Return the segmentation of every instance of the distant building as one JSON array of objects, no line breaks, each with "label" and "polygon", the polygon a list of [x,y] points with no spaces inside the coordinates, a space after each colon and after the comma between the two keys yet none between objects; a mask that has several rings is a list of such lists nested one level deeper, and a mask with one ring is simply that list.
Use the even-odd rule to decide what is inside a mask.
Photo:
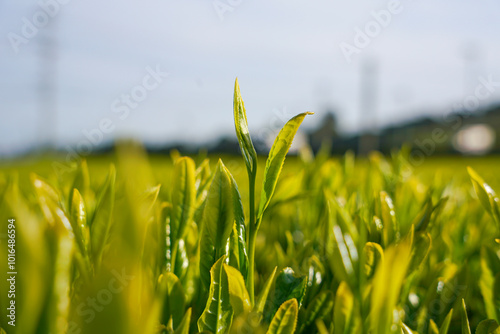
[{"label": "distant building", "polygon": [[[334,112],[327,112],[316,129],[309,130],[302,138],[298,132],[296,144],[309,143],[313,151],[317,152],[324,143],[330,145],[332,154],[341,155],[350,150],[358,154],[367,154],[367,150],[359,151],[363,147],[377,147],[380,152],[388,154],[395,149],[399,149],[406,144],[410,145],[414,151],[421,150],[425,155],[438,154],[477,154],[500,153],[500,105],[470,114],[464,112],[450,114],[435,118],[425,117],[401,124],[387,127],[380,130],[378,134],[367,132],[352,136],[341,136],[338,131],[338,125]],[[240,154],[239,146],[235,135],[219,139],[211,145],[207,145],[209,153]],[[177,144],[158,148],[149,147],[149,149],[158,152],[164,152],[174,148],[185,154],[198,152],[201,147],[190,145]],[[257,154],[268,155],[271,143],[268,143],[258,136],[254,136],[253,141]]]},{"label": "distant building", "polygon": [[309,132],[308,136],[309,140],[309,144],[314,151],[317,151],[325,141],[329,142],[333,142],[334,140],[338,138],[337,129],[337,123],[335,115],[333,112],[329,111],[325,115],[321,121],[319,127],[314,130]]},{"label": "distant building", "polygon": [[405,144],[411,145],[414,150],[423,150],[432,154],[475,154],[500,153],[500,105],[486,110],[472,113],[455,113],[436,118],[423,117],[410,122],[383,128],[377,135],[370,133],[363,133],[348,137],[340,137],[337,133],[335,116],[329,112],[316,130],[309,131],[309,141],[313,151],[317,151],[323,142],[331,143],[332,154],[342,154],[348,150],[352,150],[358,154],[365,154],[369,152],[360,152],[360,147],[367,147],[367,144],[377,145],[379,151],[386,154],[390,153],[392,149],[399,149]]}]

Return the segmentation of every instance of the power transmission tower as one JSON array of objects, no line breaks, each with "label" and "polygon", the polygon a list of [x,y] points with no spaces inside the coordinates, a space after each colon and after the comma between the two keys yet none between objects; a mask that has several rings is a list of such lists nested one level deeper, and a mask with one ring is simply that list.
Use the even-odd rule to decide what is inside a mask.
[{"label": "power transmission tower", "polygon": [[360,132],[358,147],[358,154],[365,155],[373,150],[377,150],[379,147],[377,131],[378,130],[377,126],[376,103],[377,89],[378,63],[373,59],[368,59],[362,62],[360,84]]},{"label": "power transmission tower", "polygon": [[37,44],[38,76],[37,85],[37,106],[39,118],[38,125],[39,123],[39,143],[43,150],[50,150],[55,147],[57,136],[57,63],[58,59],[57,32],[57,26],[56,17],[52,17],[46,26],[40,29],[36,38]]}]

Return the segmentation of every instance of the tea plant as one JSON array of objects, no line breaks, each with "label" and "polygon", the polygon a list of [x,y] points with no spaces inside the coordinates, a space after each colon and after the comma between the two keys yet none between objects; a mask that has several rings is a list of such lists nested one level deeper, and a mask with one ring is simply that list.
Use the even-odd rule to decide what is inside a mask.
[{"label": "tea plant", "polygon": [[[285,158],[298,129],[308,112],[297,115],[286,123],[277,136],[265,162],[256,154],[249,131],[244,103],[236,80],[234,92],[234,114],[235,128],[243,159],[242,163],[225,165],[221,159],[214,165],[203,155],[193,158],[172,153],[172,164],[149,157],[136,145],[119,145],[111,165],[96,158],[81,162],[73,175],[49,175],[0,173],[0,218],[2,222],[15,217],[17,269],[16,294],[17,318],[16,327],[8,325],[9,318],[0,317],[0,326],[8,333],[321,333],[473,333],[500,333],[500,202],[493,189],[472,168],[468,169],[469,179],[451,178],[437,170],[433,179],[424,182],[408,163],[410,151],[406,148],[387,157],[373,152],[367,160],[357,160],[349,152],[342,158],[329,157],[327,145],[315,156],[305,147],[299,157],[283,169]],[[4,311],[9,303],[7,281],[1,280],[0,308]],[[7,273],[7,246],[1,242],[0,267]],[[2,224],[0,233],[7,233],[6,224]]]}]

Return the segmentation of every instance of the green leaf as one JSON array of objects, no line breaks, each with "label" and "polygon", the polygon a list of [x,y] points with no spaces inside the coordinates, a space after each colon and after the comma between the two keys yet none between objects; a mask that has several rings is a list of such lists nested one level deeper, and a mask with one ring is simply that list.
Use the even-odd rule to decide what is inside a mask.
[{"label": "green leaf", "polygon": [[384,261],[376,270],[372,285],[371,301],[370,320],[371,327],[374,334],[385,334],[391,332],[394,310],[399,300],[402,286],[405,279],[410,260],[410,246],[408,242],[403,242],[391,247],[384,252]]},{"label": "green leaf", "polygon": [[336,293],[334,311],[334,324],[335,332],[341,334],[345,333],[349,333],[352,325],[353,312],[354,304],[354,298],[352,293],[348,285],[345,281],[342,281],[339,286]]},{"label": "green leaf", "polygon": [[277,267],[275,267],[273,271],[267,280],[262,289],[259,295],[255,304],[254,308],[257,313],[263,313],[272,284],[274,282],[274,278],[277,271]]},{"label": "green leaf", "polygon": [[199,207],[204,200],[206,196],[207,191],[210,184],[211,178],[209,159],[205,159],[201,164],[196,170],[196,180],[195,182],[197,186],[197,197],[196,202],[197,202],[196,206]]},{"label": "green leaf", "polygon": [[72,199],[70,217],[70,221],[79,250],[83,257],[87,257],[88,252],[89,238],[89,227],[88,229],[85,207],[83,199],[79,191],[75,188],[72,193]]},{"label": "green leaf", "polygon": [[453,313],[453,309],[451,309],[443,322],[439,330],[439,334],[447,334],[449,329],[449,328]]},{"label": "green leaf", "polygon": [[497,234],[500,233],[500,200],[497,196],[495,192],[470,166],[468,170],[470,176],[476,193],[480,201],[483,206],[493,219],[496,222],[498,231]]},{"label": "green leaf", "polygon": [[31,180],[36,192],[39,205],[43,214],[49,225],[53,228],[60,234],[66,235],[68,233],[73,233],[73,229],[69,220],[66,216],[64,211],[59,192],[45,180],[35,174],[31,174]]},{"label": "green leaf", "polygon": [[417,232],[426,230],[427,227],[430,221],[432,213],[433,212],[435,207],[433,206],[431,194],[430,193],[421,210],[414,219],[412,223],[415,227],[415,231],[417,231]]},{"label": "green leaf", "polygon": [[144,207],[144,213],[146,214],[150,212],[152,210],[157,199],[160,191],[161,185],[156,185],[158,186],[151,187],[145,190],[138,199],[138,200],[142,207]]},{"label": "green leaf", "polygon": [[[48,272],[48,268],[53,268],[54,260],[54,255],[57,245],[53,240],[49,250],[47,238],[48,223],[44,221],[44,217],[40,217],[38,209],[34,203],[30,205],[20,193],[18,176],[15,172],[6,183],[2,183],[0,190],[4,194],[0,204],[0,221],[4,222],[0,227],[0,233],[8,233],[8,219],[16,218],[16,252],[22,252],[19,259],[23,275],[19,275],[16,284],[16,290],[23,291],[22,295],[16,297],[16,309],[17,320],[28,319],[34,315],[40,316],[48,313],[48,296],[47,291],[51,287],[53,279],[53,271]],[[47,321],[16,321],[16,333],[35,333],[49,330]],[[2,257],[1,267],[7,272],[7,239],[1,239],[0,253]],[[2,297],[2,305],[7,305],[3,301],[7,301],[8,282],[5,277],[0,283],[0,290],[4,293]],[[72,260],[65,249],[62,260],[66,259]]]},{"label": "green leaf", "polygon": [[173,263],[173,271],[176,276],[181,280],[183,280],[188,270],[189,264],[189,260],[186,249],[184,240],[180,238],[176,243],[173,249],[172,255]]},{"label": "green leaf", "polygon": [[223,266],[223,262],[225,261],[225,255],[217,261],[211,269],[211,281],[208,300],[205,308],[202,314],[198,320],[198,331],[208,331],[217,334],[221,334],[228,333],[231,326],[233,315],[233,310],[230,301],[228,278]]},{"label": "green leaf", "polygon": [[462,301],[460,310],[461,318],[461,322],[462,334],[471,334],[471,332],[468,318],[466,310],[466,305],[464,300],[462,297]]},{"label": "green leaf", "polygon": [[229,292],[231,304],[233,308],[235,317],[242,313],[251,311],[251,306],[249,294],[248,294],[243,277],[239,271],[235,268],[231,266],[224,264],[223,266],[227,276]]},{"label": "green leaf", "polygon": [[494,281],[493,290],[493,301],[496,309],[497,315],[497,319],[500,319],[500,271],[495,277]]},{"label": "green leaf", "polygon": [[246,112],[243,100],[241,96],[238,80],[236,77],[234,91],[233,108],[235,127],[236,132],[240,148],[242,152],[244,159],[249,175],[255,175],[257,167],[257,155],[252,141],[249,132],[247,119]]},{"label": "green leaf", "polygon": [[402,323],[402,333],[405,334],[418,334],[410,329],[412,328],[409,328],[406,324]]},{"label": "green leaf", "polygon": [[340,204],[338,199],[329,191],[325,191],[325,195],[328,200],[328,205],[330,217],[332,221],[333,225],[338,225],[344,233],[348,233],[353,241],[356,241],[358,237],[358,232],[350,214],[344,205]]},{"label": "green leaf", "polygon": [[[93,194],[90,187],[90,178],[87,163],[84,158],[78,166],[74,180],[71,189],[77,189],[80,193],[84,201],[86,206],[90,206],[92,201],[94,201]],[[73,192],[70,192],[69,202],[70,208],[73,201]],[[91,213],[93,210],[93,208],[87,208]]]},{"label": "green leaf", "polygon": [[[53,186],[51,185],[45,180],[39,176],[33,173],[30,176],[32,182],[36,192],[38,196],[41,196],[48,200],[52,201],[54,203],[59,205],[60,203],[59,202],[60,198],[59,193],[55,190]],[[44,210],[44,208],[41,209]]]},{"label": "green leaf", "polygon": [[382,262],[384,257],[382,248],[379,244],[372,242],[367,242],[364,248],[365,258],[365,262],[364,267],[367,278],[371,278],[374,275],[376,267]]},{"label": "green leaf", "polygon": [[257,220],[259,221],[270,201],[276,187],[277,182],[283,166],[286,155],[292,143],[294,137],[298,129],[306,115],[311,115],[314,113],[306,112],[298,115],[289,120],[281,130],[275,140],[272,147],[267,160],[266,163],[263,180],[260,203],[257,216]]},{"label": "green leaf", "polygon": [[115,198],[115,190],[116,171],[113,165],[111,165],[109,174],[104,184],[99,193],[99,197],[93,219],[90,228],[91,249],[95,267],[99,268],[102,258],[103,251],[108,239],[108,235],[110,230]]},{"label": "green leaf", "polygon": [[164,296],[163,308],[161,314],[161,320],[160,320],[162,324],[167,324],[172,317],[172,319],[174,328],[177,328],[180,324],[183,317],[185,305],[185,296],[183,288],[181,282],[175,274],[168,272],[160,276],[159,282],[160,290]]},{"label": "green leaf", "polygon": [[176,149],[173,149],[169,152],[171,160],[175,163],[176,160],[177,162],[177,159],[181,158],[181,156],[180,152]]},{"label": "green leaf", "polygon": [[295,298],[297,301],[299,309],[306,291],[307,283],[307,276],[296,276],[294,272],[291,268],[286,268],[276,276],[275,288],[270,301],[271,302],[271,306],[265,314],[265,320],[269,322],[276,312],[281,304],[290,299]]},{"label": "green leaf", "polygon": [[179,239],[184,238],[185,234],[186,228],[190,223],[193,217],[195,210],[196,197],[195,174],[195,163],[190,157],[182,157],[175,161],[174,167],[171,199],[172,197],[171,222],[171,232],[172,242],[174,243]]},{"label": "green leaf", "polygon": [[189,334],[189,329],[191,320],[192,310],[190,307],[186,312],[180,323],[176,329],[175,328],[174,334]]},{"label": "green leaf", "polygon": [[72,200],[70,212],[70,221],[78,249],[78,253],[76,253],[76,263],[80,268],[82,276],[88,280],[92,274],[92,269],[89,254],[90,240],[90,233],[86,218],[87,217],[85,208],[84,201],[78,190],[75,188],[72,193]]},{"label": "green leaf", "polygon": [[383,237],[384,245],[386,246],[395,241],[399,240],[400,236],[399,233],[399,225],[397,221],[395,216],[395,212],[393,202],[390,196],[383,190],[380,194],[381,217],[383,224]]},{"label": "green leaf", "polygon": [[217,259],[227,254],[227,247],[234,224],[235,220],[235,204],[242,201],[239,198],[238,192],[234,189],[235,185],[229,172],[220,159],[219,161],[208,193],[203,216],[203,224],[200,242],[200,276],[204,287],[207,289],[210,281],[209,273],[210,269]]},{"label": "green leaf", "polygon": [[305,318],[302,322],[300,332],[301,333],[308,329],[310,330],[309,326],[314,325],[316,320],[321,319],[331,312],[333,308],[334,296],[333,292],[327,290],[321,292],[312,300],[307,308]]},{"label": "green leaf", "polygon": [[479,200],[485,209],[491,214],[492,212],[492,208],[490,202],[490,196],[495,196],[495,193],[493,191],[479,175],[471,167],[467,167],[468,172],[471,178],[472,183]]},{"label": "green leaf", "polygon": [[267,334],[293,334],[295,330],[297,322],[298,312],[298,301],[294,298],[284,302],[280,307],[273,318],[269,327]]},{"label": "green leaf", "polygon": [[428,233],[417,232],[412,241],[412,249],[411,260],[409,268],[410,273],[419,268],[419,266],[423,263],[430,251],[432,244],[432,239],[430,234]]},{"label": "green leaf", "polygon": [[483,297],[487,317],[491,319],[496,319],[497,316],[494,301],[494,277],[492,271],[489,266],[488,262],[486,249],[482,247],[481,251],[480,264],[481,272],[479,280],[479,288]]},{"label": "green leaf", "polygon": [[500,334],[500,327],[498,323],[494,320],[492,319],[488,319],[480,322],[477,327],[475,333],[478,334]]},{"label": "green leaf", "polygon": [[69,308],[66,306],[70,304],[70,296],[69,292],[72,284],[71,273],[71,267],[72,263],[70,254],[72,254],[74,245],[73,242],[67,235],[61,237],[56,240],[56,256],[54,260],[53,277],[53,281],[51,291],[49,298],[50,302],[48,307],[50,327],[49,333],[64,333],[66,329],[66,323],[62,319],[67,319],[69,312]]},{"label": "green leaf", "polygon": [[439,329],[436,324],[432,319],[430,319],[429,324],[429,334],[439,334]]},{"label": "green leaf", "polygon": [[246,240],[246,232],[244,212],[239,191],[236,183],[233,177],[229,174],[231,181],[233,196],[234,218],[235,222],[232,229],[229,259],[229,263],[239,270],[245,280],[247,279],[249,262],[248,261],[247,247]]},{"label": "green leaf", "polygon": [[235,222],[230,238],[229,252],[228,256],[229,264],[234,267],[239,269],[240,273],[242,273],[244,279],[246,279],[248,272],[248,257],[246,248],[245,235],[246,237],[244,224],[239,226],[243,228],[238,231],[236,222]]},{"label": "green leaf", "polygon": [[333,227],[333,233],[330,233],[329,239],[330,239],[327,245],[327,250],[329,262],[333,272],[338,278],[340,280],[349,282],[350,286],[353,287],[357,284],[357,276],[355,272],[359,258],[356,246],[353,241],[351,235],[343,232],[340,226],[335,224]]},{"label": "green leaf", "polygon": [[317,320],[315,324],[316,326],[316,328],[319,334],[329,334],[332,332],[330,331],[329,331],[324,322],[325,321],[319,320]]}]

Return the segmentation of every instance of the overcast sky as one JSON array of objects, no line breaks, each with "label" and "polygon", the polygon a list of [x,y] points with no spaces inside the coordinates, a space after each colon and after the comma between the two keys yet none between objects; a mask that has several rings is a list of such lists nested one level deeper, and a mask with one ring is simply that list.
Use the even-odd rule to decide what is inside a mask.
[{"label": "overcast sky", "polygon": [[[35,36],[26,36],[27,26],[44,21],[40,5],[36,1],[0,0],[0,154],[12,153],[40,142],[40,111],[37,94],[44,34],[54,34],[57,41],[56,123],[50,131],[58,144],[77,143],[85,138],[84,133],[102,127],[108,132],[103,134],[103,139],[131,136],[150,142],[181,140],[206,141],[222,135],[233,135],[232,100],[234,79],[238,75],[252,133],[260,133],[280,127],[287,118],[304,111],[315,111],[316,115],[306,120],[304,126],[315,127],[327,109],[336,110],[342,132],[352,132],[364,124],[384,125],[409,119],[418,115],[446,113],[450,106],[473,92],[479,75],[500,81],[500,2],[496,0],[472,1],[390,0],[337,1],[315,0],[262,1],[258,0],[162,0],[130,1],[60,0],[59,8],[47,7],[54,15],[48,19],[50,27],[41,27]],[[375,116],[361,114],[359,96],[362,65],[368,61],[377,62]],[[369,27],[369,45],[360,47],[347,60],[340,45],[356,47],[355,35]],[[499,87],[491,96],[481,102],[487,104],[500,99]],[[169,73],[166,77],[150,76],[157,69]],[[465,66],[466,48],[475,60]],[[383,26],[375,21],[374,10],[384,19]],[[126,102],[122,98],[133,93],[137,99]]]}]

